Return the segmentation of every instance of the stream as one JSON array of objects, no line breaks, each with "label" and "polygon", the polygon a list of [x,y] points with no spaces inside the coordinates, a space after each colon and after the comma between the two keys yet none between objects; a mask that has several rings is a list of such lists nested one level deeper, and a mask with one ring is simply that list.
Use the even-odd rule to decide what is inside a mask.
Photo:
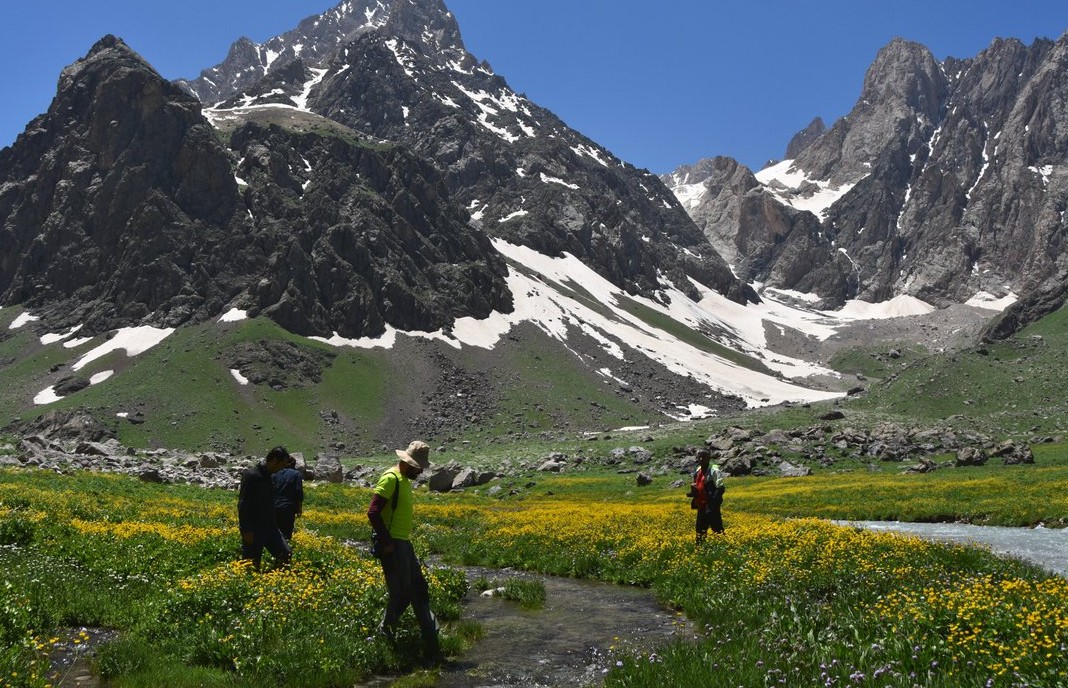
[{"label": "stream", "polygon": [[1068,529],[985,526],[951,523],[914,523],[894,521],[834,521],[840,525],[850,525],[880,531],[905,533],[929,539],[984,546],[996,553],[1036,564],[1058,575],[1068,578]]},{"label": "stream", "polygon": [[[473,589],[464,600],[462,614],[464,619],[479,622],[485,633],[483,639],[461,657],[441,668],[437,688],[569,688],[600,684],[603,675],[616,661],[612,649],[648,652],[678,636],[693,638],[695,630],[686,618],[660,606],[650,590],[620,585],[505,570],[466,567],[468,578],[473,581],[481,577],[499,584],[512,577],[541,580],[545,589],[545,604],[538,609],[525,609],[517,603],[494,596],[482,596]],[[368,683],[365,687],[389,685],[388,678],[385,683]]]},{"label": "stream", "polygon": [[[610,647],[649,651],[680,633],[693,637],[693,628],[685,618],[663,609],[648,589],[548,576],[538,576],[545,586],[545,605],[539,609],[526,610],[514,602],[494,597],[469,597],[464,608],[464,617],[481,623],[487,635],[457,665],[443,669],[438,687],[553,686],[583,686],[595,684],[614,661]],[[510,575],[526,575],[519,572],[469,569],[468,574],[499,580]]]}]

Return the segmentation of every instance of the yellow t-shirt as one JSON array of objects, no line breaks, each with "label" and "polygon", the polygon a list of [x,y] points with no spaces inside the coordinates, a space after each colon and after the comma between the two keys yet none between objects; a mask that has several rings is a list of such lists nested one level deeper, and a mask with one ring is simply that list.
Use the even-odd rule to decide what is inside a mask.
[{"label": "yellow t-shirt", "polygon": [[[400,474],[397,468],[393,467],[383,473],[374,489],[374,493],[386,499],[387,503],[382,513],[383,520],[387,526],[391,537],[395,539],[409,540],[413,522],[413,500],[411,483],[409,479]],[[395,490],[400,490],[396,510],[393,509],[393,498]]]}]

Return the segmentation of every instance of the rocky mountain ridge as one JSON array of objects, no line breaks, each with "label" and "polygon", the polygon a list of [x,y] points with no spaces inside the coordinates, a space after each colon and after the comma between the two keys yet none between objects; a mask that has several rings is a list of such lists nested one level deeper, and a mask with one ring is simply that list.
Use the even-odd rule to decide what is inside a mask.
[{"label": "rocky mountain ridge", "polygon": [[[0,270],[0,304],[25,304],[51,331],[83,324],[89,334],[133,323],[171,326],[219,315],[233,307],[268,315],[296,333],[355,337],[381,334],[388,328],[429,331],[446,328],[454,318],[510,311],[504,263],[486,239],[496,237],[552,255],[573,254],[629,293],[655,295],[668,285],[696,297],[691,278],[742,303],[757,297],[731,272],[656,177],[622,162],[519,94],[464,50],[454,18],[439,0],[391,0],[387,2],[346,2],[260,47],[238,40],[226,62],[192,81],[167,84],[120,40],[109,36],[66,71],[53,105],[0,158],[0,244],[6,248]],[[200,109],[183,91],[223,101]],[[368,165],[383,150],[390,160]]]},{"label": "rocky mountain ridge", "polygon": [[743,278],[779,288],[817,294],[830,307],[854,298],[878,302],[906,293],[938,306],[965,302],[978,294],[1022,297],[1064,282],[1066,264],[1064,208],[1068,207],[1068,179],[1064,143],[1068,120],[1064,107],[1068,34],[1055,41],[1041,39],[1028,46],[1015,39],[999,39],[974,58],[939,61],[924,46],[897,38],[881,50],[869,69],[854,109],[824,132],[810,126],[790,143],[787,160],[755,173],[732,160],[717,158],[684,167],[664,177],[710,240]]},{"label": "rocky mountain ridge", "polygon": [[[686,275],[741,302],[755,300],[753,292],[733,275],[654,174],[630,166],[509,87],[505,80],[464,50],[454,18],[440,2],[395,0],[374,4],[375,22],[362,24],[343,37],[335,35],[336,50],[310,58],[283,48],[302,38],[282,36],[272,50],[280,53],[260,82],[246,88],[221,90],[215,111],[240,113],[269,104],[303,108],[371,137],[401,143],[440,168],[450,191],[471,214],[472,223],[491,237],[501,237],[554,256],[565,251],[579,257],[616,284],[636,293],[655,293],[665,274],[674,286],[689,291]],[[241,73],[242,61],[229,59],[213,69],[223,74]],[[334,11],[354,7],[355,3],[343,3]]]},{"label": "rocky mountain ridge", "polygon": [[377,31],[406,40],[432,44],[439,54],[452,59],[471,61],[465,50],[458,28],[451,14],[440,0],[427,0],[421,3],[399,2],[384,2],[380,0],[347,0],[321,14],[307,17],[295,28],[260,44],[243,37],[235,41],[223,63],[204,70],[197,79],[178,79],[178,84],[208,105],[229,99],[255,84],[274,69],[284,69],[296,61],[314,67],[329,59],[338,48],[367,33]]},{"label": "rocky mountain ridge", "polygon": [[450,199],[435,168],[401,147],[363,141],[343,132],[297,133],[276,125],[249,122],[230,132],[226,146],[202,114],[199,102],[163,79],[118,38],[107,37],[63,74],[55,101],[10,148],[0,151],[0,217],[4,218],[0,239],[0,294],[4,303],[25,304],[55,331],[83,324],[89,334],[135,323],[169,327],[217,316],[233,306],[269,316],[296,333],[357,336],[382,330],[386,323],[410,329],[443,327],[457,317],[510,309],[503,262],[483,235],[468,226],[466,213]]}]

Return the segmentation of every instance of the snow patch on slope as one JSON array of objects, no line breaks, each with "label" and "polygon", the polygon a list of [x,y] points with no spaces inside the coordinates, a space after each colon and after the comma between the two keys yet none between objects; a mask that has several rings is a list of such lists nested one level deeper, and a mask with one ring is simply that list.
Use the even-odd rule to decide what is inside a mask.
[{"label": "snow patch on slope", "polygon": [[785,160],[777,164],[770,166],[756,173],[755,177],[781,202],[797,209],[813,213],[821,220],[825,219],[827,209],[852,189],[856,182],[833,187],[826,181],[811,179],[799,168],[794,167],[794,160]]},{"label": "snow patch on slope", "polygon": [[[496,249],[516,264],[509,269],[508,284],[515,300],[513,313],[495,313],[485,319],[461,318],[454,322],[450,332],[407,332],[408,336],[442,340],[457,348],[463,345],[492,349],[513,327],[522,322],[530,323],[567,346],[569,335],[578,330],[600,341],[605,352],[617,359],[634,350],[660,363],[678,375],[692,376],[717,391],[741,396],[751,407],[788,401],[811,401],[838,397],[837,393],[813,390],[742,366],[652,326],[625,308],[628,299],[681,321],[694,324],[723,322],[711,311],[730,302],[704,286],[702,304],[695,304],[678,291],[669,294],[671,307],[640,297],[628,296],[569,253],[556,259],[497,238],[493,243]],[[347,340],[336,335],[323,341],[336,345],[391,348],[396,343],[397,331],[389,327],[382,337]],[[797,375],[832,372],[794,359],[776,357],[772,363]],[[763,326],[755,324],[747,334],[758,341],[750,346],[757,351],[763,343]],[[579,290],[601,303],[607,310],[588,307]],[[684,416],[689,417],[697,405],[690,404]]]},{"label": "snow patch on slope", "polygon": [[999,312],[1004,310],[1013,304],[1018,300],[1018,296],[1011,291],[1004,296],[1000,297],[985,291],[978,291],[972,298],[965,302],[965,305]]},{"label": "snow patch on slope", "polygon": [[91,362],[113,351],[121,349],[125,350],[128,357],[136,356],[153,347],[174,332],[174,328],[161,329],[148,326],[122,328],[115,331],[111,338],[83,355],[80,359],[71,366],[71,370],[75,371],[79,370]]},{"label": "snow patch on slope", "polygon": [[[819,299],[811,295],[766,289],[762,303],[742,305],[729,300],[706,286],[691,280],[701,297],[695,302],[662,279],[662,299],[654,300],[625,294],[571,254],[551,258],[528,248],[495,238],[493,246],[511,262],[507,281],[514,298],[513,313],[494,313],[485,319],[463,318],[456,320],[449,331],[423,332],[400,332],[389,326],[381,337],[350,339],[337,336],[316,339],[338,346],[393,348],[399,335],[444,341],[453,347],[472,346],[491,349],[518,323],[530,323],[568,347],[568,338],[578,331],[598,341],[608,357],[623,361],[637,353],[656,361],[680,376],[690,376],[720,393],[738,395],[751,407],[794,401],[802,402],[834,398],[841,394],[807,388],[793,381],[816,375],[836,375],[833,371],[812,363],[773,352],[767,341],[766,331],[790,329],[821,340],[834,336],[840,326],[859,320],[910,316],[931,312],[933,307],[915,298],[904,295],[878,305],[854,300],[837,313],[792,304],[813,304]],[[711,341],[752,357],[776,374],[770,375],[738,364],[715,353],[715,346],[702,347],[653,326],[633,313],[635,302],[708,337]],[[670,415],[678,419],[699,417],[712,411],[694,399]],[[599,371],[605,379],[625,383],[606,366]],[[587,305],[593,300],[602,306],[596,310]]]}]

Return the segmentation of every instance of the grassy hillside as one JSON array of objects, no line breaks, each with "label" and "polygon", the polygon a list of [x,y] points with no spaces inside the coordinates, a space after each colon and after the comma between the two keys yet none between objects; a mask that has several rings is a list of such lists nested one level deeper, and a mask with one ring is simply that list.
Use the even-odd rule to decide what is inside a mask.
[{"label": "grassy hillside", "polygon": [[[532,326],[517,328],[491,351],[470,347],[455,349],[439,342],[403,338],[392,350],[334,347],[290,334],[266,319],[183,327],[143,354],[130,358],[121,350],[97,359],[75,374],[84,378],[111,370],[112,377],[47,405],[34,405],[34,396],[71,372],[69,367],[106,338],[99,337],[68,350],[60,343],[45,345],[27,328],[9,329],[21,309],[0,308],[0,429],[53,410],[84,408],[114,427],[125,446],[163,446],[257,454],[279,442],[310,455],[329,449],[357,457],[404,444],[415,433],[436,444],[461,445],[477,455],[488,445],[514,445],[533,454],[550,450],[581,452],[586,432],[601,433],[625,426],[650,426],[655,442],[666,446],[696,444],[725,424],[785,429],[816,424],[832,404],[790,405],[699,423],[673,424],[653,399],[638,399]],[[888,360],[884,343],[876,349],[846,348],[832,363],[845,373],[861,371],[875,380],[865,394],[836,402],[852,424],[869,425],[888,420],[919,424],[944,423],[997,436],[1061,438],[1068,423],[1068,405],[1061,390],[1068,388],[1068,372],[1062,362],[1068,346],[1068,310],[1060,310],[1004,342],[979,345],[953,353],[927,355],[921,345],[900,344],[901,357]],[[230,372],[234,367],[253,382],[242,386]],[[466,404],[471,395],[481,398],[474,412]]]},{"label": "grassy hillside", "polygon": [[[45,406],[34,406],[32,396],[70,372],[69,365],[103,341],[102,336],[69,351],[58,344],[43,346],[26,331],[0,342],[0,355],[12,362],[0,372],[4,383],[0,395],[0,426],[19,418],[29,420],[48,410],[85,408],[101,420],[113,422],[123,443],[140,447],[159,446],[231,449],[256,448],[267,443],[287,442],[297,446],[312,446],[327,440],[319,410],[343,408],[360,426],[373,426],[383,415],[385,381],[389,370],[374,352],[342,351],[290,334],[265,319],[230,324],[211,323],[179,329],[155,347],[138,356],[129,358],[122,350],[92,362],[75,374],[87,378],[104,370],[115,370],[113,377]],[[295,376],[274,388],[268,384],[241,386],[229,371],[238,347],[266,341],[289,343],[297,349],[333,357],[318,383]],[[118,418],[117,413],[140,414],[140,424]],[[49,374],[53,366],[61,368]]]},{"label": "grassy hillside", "polygon": [[[106,339],[102,336],[68,350],[60,343],[44,345],[26,328],[8,330],[19,310],[0,310],[0,327],[6,336],[0,343],[0,427],[31,420],[48,411],[81,408],[114,427],[122,444],[135,447],[173,447],[259,453],[278,442],[310,455],[328,448],[355,455],[406,443],[414,431],[436,442],[488,441],[492,438],[637,424],[648,415],[579,363],[575,356],[531,328],[491,352],[469,348],[458,351],[438,342],[408,341],[389,350],[334,347],[288,333],[267,319],[256,319],[230,323],[210,323],[180,328],[153,348],[133,358],[115,351],[73,373],[69,367]],[[34,396],[66,376],[90,377],[111,369],[112,377],[46,405],[34,405]],[[478,417],[466,418],[453,399],[477,392],[489,400]],[[449,378],[471,373],[486,382],[481,390],[466,390],[464,382]],[[252,384],[240,385],[230,369],[238,369]],[[444,374],[438,367],[444,359],[449,367]]]},{"label": "grassy hillside", "polygon": [[990,433],[1014,435],[1063,433],[1068,425],[1068,402],[1063,391],[1068,388],[1068,368],[1064,364],[1068,350],[1068,309],[1062,308],[1005,341],[977,345],[958,352],[922,357],[872,387],[869,394],[850,403],[852,408],[926,422],[949,419],[963,426],[974,426]]}]

